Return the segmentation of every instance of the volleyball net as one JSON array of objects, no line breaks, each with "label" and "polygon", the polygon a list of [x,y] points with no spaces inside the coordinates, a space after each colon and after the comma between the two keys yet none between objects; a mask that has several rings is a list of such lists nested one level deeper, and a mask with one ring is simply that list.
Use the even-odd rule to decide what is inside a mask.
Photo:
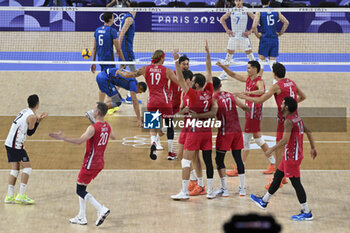
[{"label": "volleyball net", "polygon": [[[336,70],[350,71],[350,8],[248,8],[241,10],[217,8],[118,8],[32,7],[0,7],[0,38],[1,42],[0,59],[0,70],[6,70],[18,67],[25,69],[31,67],[60,66],[64,70],[88,70],[91,64],[129,64],[144,65],[150,63],[152,54],[155,50],[160,49],[166,53],[166,60],[165,65],[173,66],[171,51],[175,48],[179,48],[180,52],[190,58],[191,66],[197,66],[197,70],[204,70],[205,60],[204,43],[208,40],[213,66],[216,62],[225,60],[229,37],[220,22],[220,18],[227,12],[240,12],[238,16],[233,14],[225,21],[230,30],[232,24],[237,23],[245,17],[239,18],[242,13],[271,12],[280,12],[289,20],[289,26],[285,34],[279,37],[279,55],[276,60],[286,65],[320,67],[324,69],[332,67]],[[104,24],[102,18],[103,12],[113,12],[114,20],[112,27],[119,33],[122,19],[128,11],[135,11],[135,34],[133,48],[135,55],[135,60],[130,62],[120,62],[116,56],[113,61],[98,61],[92,62],[92,58],[84,59],[81,55],[82,50],[88,49],[93,52],[95,30]],[[233,68],[245,66],[248,59],[243,48],[237,48],[230,64]],[[248,36],[254,56],[258,59],[259,39],[252,33]],[[274,19],[279,32],[283,24],[279,19]],[[247,30],[251,29],[252,19],[248,16]]]}]

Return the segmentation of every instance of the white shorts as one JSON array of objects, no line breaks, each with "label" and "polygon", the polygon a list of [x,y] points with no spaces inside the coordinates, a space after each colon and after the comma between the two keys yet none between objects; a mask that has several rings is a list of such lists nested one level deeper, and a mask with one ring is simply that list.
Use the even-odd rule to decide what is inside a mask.
[{"label": "white shorts", "polygon": [[230,37],[228,43],[227,48],[228,50],[241,51],[247,51],[252,49],[250,39],[245,37]]}]

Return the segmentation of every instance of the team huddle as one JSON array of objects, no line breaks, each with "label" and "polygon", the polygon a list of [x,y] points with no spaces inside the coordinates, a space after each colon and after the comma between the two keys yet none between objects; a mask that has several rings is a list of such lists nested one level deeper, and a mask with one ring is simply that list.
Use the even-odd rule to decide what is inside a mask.
[{"label": "team huddle", "polygon": [[[88,185],[104,168],[104,154],[109,138],[116,139],[114,131],[104,118],[108,110],[120,106],[124,101],[117,88],[122,88],[129,91],[137,119],[137,126],[142,127],[142,119],[136,94],[148,91],[147,111],[160,113],[166,124],[166,128],[150,130],[150,159],[157,159],[157,151],[161,150],[160,137],[166,134],[168,141],[168,160],[181,159],[182,175],[182,185],[179,193],[170,196],[174,200],[188,200],[190,196],[205,195],[209,199],[230,196],[226,175],[239,177],[238,194],[246,197],[245,166],[252,138],[262,150],[269,161],[269,165],[264,174],[274,174],[273,180],[264,187],[268,190],[262,198],[250,194],[250,199],[262,209],[266,208],[272,195],[289,179],[295,189],[301,208],[301,213],[292,216],[292,220],[312,220],[313,217],[308,205],[305,191],[300,181],[300,165],[303,158],[303,134],[306,133],[311,146],[311,156],[313,160],[317,155],[313,138],[310,129],[304,124],[297,111],[298,106],[306,97],[302,90],[290,79],[286,77],[286,67],[275,60],[278,55],[278,37],[284,33],[289,23],[281,13],[274,12],[248,13],[238,11],[224,14],[220,21],[229,36],[226,59],[215,64],[224,70],[219,77],[213,77],[209,45],[205,42],[206,62],[206,75],[191,72],[189,64],[190,59],[186,55],[180,56],[178,48],[172,51],[176,71],[164,66],[165,54],[162,50],[157,50],[152,54],[152,64],[136,69],[134,65],[129,65],[130,71],[112,66],[101,67],[101,72],[95,77],[100,91],[100,100],[92,110],[88,111],[86,115],[92,123],[79,138],[70,138],[63,136],[62,132],[48,134],[53,138],[76,144],[86,143],[86,152],[77,180],[76,192],[79,198],[80,210],[77,216],[71,219],[70,223],[86,225],[86,201],[96,208],[98,216],[95,225],[100,226],[110,213],[109,209],[101,204],[86,190]],[[25,193],[27,183],[32,170],[29,158],[23,147],[27,135],[32,136],[40,123],[48,114],[37,115],[40,98],[36,95],[30,95],[28,99],[28,108],[22,110],[13,122],[5,144],[11,169],[7,194],[4,203],[34,204],[34,200],[28,197]],[[263,108],[263,102],[274,96],[278,108],[276,144],[270,149],[260,133]],[[123,42],[125,38],[118,42],[117,36],[110,27],[114,15],[104,13],[105,25],[95,31],[108,34],[110,43],[108,47],[112,48],[112,58],[114,45],[122,61],[133,61],[135,57],[132,51],[124,52],[132,47],[132,41]],[[241,49],[245,51],[249,60],[246,75],[237,74],[229,69],[235,51]],[[202,123],[215,117],[221,124],[217,131],[215,146],[215,163],[220,179],[220,186],[216,190],[213,183],[214,169],[212,158],[212,125]],[[222,81],[229,76],[238,81],[247,83],[245,90],[238,93],[231,93],[222,90]],[[132,38],[135,30],[134,19],[136,13],[128,13],[122,23],[122,37]],[[175,137],[173,122],[182,115],[185,122],[192,121],[196,123],[190,126],[186,122],[178,138],[178,152],[173,151],[173,141]],[[274,77],[274,83],[267,91],[262,77],[265,63],[270,66]],[[253,33],[260,39],[259,50],[259,61],[255,60],[248,36]],[[225,154],[230,150],[237,167],[228,172],[224,163]],[[23,168],[19,193],[15,196],[14,189],[21,165]],[[243,131],[240,126],[237,106],[245,112],[245,125]],[[200,158],[200,150],[206,169],[207,184],[205,187]],[[95,38],[94,61],[101,37],[96,33]],[[277,18],[284,24],[281,31],[277,33]],[[247,30],[248,16],[253,19],[252,29]],[[243,8],[243,0],[235,0],[236,8]],[[228,29],[225,20],[231,17],[232,31]],[[146,82],[138,82],[137,77],[145,77]],[[263,6],[268,7],[270,1],[262,0]],[[259,23],[263,33],[258,33],[257,28]],[[95,72],[96,68],[93,64],[90,69]],[[104,102],[105,94],[110,98]],[[271,154],[275,151],[275,157]]]}]

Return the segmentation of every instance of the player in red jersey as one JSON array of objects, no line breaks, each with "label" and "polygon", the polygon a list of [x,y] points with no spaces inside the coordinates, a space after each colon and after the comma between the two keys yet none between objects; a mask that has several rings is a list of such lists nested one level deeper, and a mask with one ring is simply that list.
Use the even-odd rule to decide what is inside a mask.
[{"label": "player in red jersey", "polygon": [[177,200],[182,200],[189,199],[188,184],[189,184],[191,160],[193,160],[197,151],[202,150],[203,152],[203,158],[206,165],[207,179],[208,186],[207,199],[216,198],[212,187],[213,177],[213,168],[211,156],[212,144],[212,137],[211,126],[205,125],[204,123],[205,119],[196,118],[195,114],[199,114],[207,112],[213,107],[217,107],[212,105],[212,97],[213,91],[211,67],[211,61],[207,41],[206,43],[205,49],[206,51],[206,77],[199,73],[194,75],[194,85],[190,89],[183,79],[178,60],[179,56],[175,49],[173,53],[178,77],[179,83],[184,93],[189,96],[189,109],[192,116],[190,121],[196,123],[191,126],[191,130],[187,133],[185,142],[183,159],[181,160],[182,168],[182,188],[180,193],[171,196],[172,199]]},{"label": "player in red jersey", "polygon": [[[250,142],[253,137],[255,142],[265,152],[267,151],[268,147],[267,143],[262,139],[260,125],[262,117],[262,104],[257,104],[253,102],[246,100],[245,104],[251,108],[250,113],[246,112],[245,117],[244,139],[243,162],[245,163],[247,158],[249,154],[250,146]],[[265,85],[263,80],[261,76],[263,71],[263,67],[260,67],[259,61],[249,61],[247,65],[247,76],[240,75],[230,70],[219,62],[217,63],[228,75],[241,82],[246,82],[246,89],[243,93],[248,96],[253,97],[259,97],[265,93]],[[275,170],[275,159],[272,155],[268,158],[270,163],[267,169],[262,173],[267,174],[272,174]],[[230,176],[237,176],[238,174],[236,169],[232,170],[225,173]]]},{"label": "player in red jersey", "polygon": [[[170,82],[170,87],[169,85],[170,93],[170,98],[172,102],[173,112],[174,114],[179,112],[180,108],[181,100],[181,96],[182,90],[180,86],[173,82]],[[181,71],[188,70],[189,70],[189,58],[185,55],[184,55],[179,58],[179,62],[181,70]]]},{"label": "player in red jersey", "polygon": [[236,105],[246,112],[250,112],[250,108],[229,92],[221,91],[221,80],[214,76],[213,81],[214,91],[213,102],[217,101],[218,108],[217,115],[217,119],[221,121],[222,124],[218,131],[216,139],[216,162],[217,168],[221,181],[221,187],[215,191],[215,194],[220,196],[227,197],[229,196],[227,186],[224,159],[226,151],[232,151],[232,155],[236,163],[240,180],[239,192],[240,196],[246,196],[245,183],[245,171],[244,164],[242,160],[241,151],[244,148],[242,131],[240,125]]},{"label": "player in red jersey", "polygon": [[305,125],[297,113],[297,101],[291,97],[285,97],[283,102],[280,107],[281,111],[285,119],[284,122],[284,130],[282,138],[276,145],[268,150],[265,154],[269,154],[278,149],[284,149],[284,156],[275,173],[273,181],[266,194],[262,197],[258,197],[252,194],[251,195],[251,200],[255,202],[260,208],[265,209],[271,197],[278,189],[283,177],[285,176],[289,178],[296,192],[301,208],[301,214],[291,216],[292,220],[303,221],[307,220],[308,221],[314,219],[308,206],[306,194],[300,180],[300,165],[303,159],[303,134],[306,133],[311,146],[311,155],[312,159],[316,159],[317,153],[314,141],[310,130]]},{"label": "player in red jersey", "polygon": [[[168,81],[178,82],[176,76],[172,70],[162,65],[165,60],[165,53],[161,50],[156,50],[152,56],[152,64],[148,66],[140,67],[137,71],[133,72],[127,72],[119,70],[118,73],[127,78],[138,77],[144,75],[149,91],[147,106],[147,110],[153,112],[159,111],[164,119],[167,126],[166,128],[168,141],[168,157],[175,157],[173,150],[173,146],[174,132],[173,125],[171,119],[173,115],[172,106],[168,86]],[[157,158],[156,152],[157,148],[157,144],[160,145],[160,139],[158,138],[164,134],[161,130],[157,130],[151,129],[150,131],[151,137],[151,141],[150,156],[153,160]],[[159,145],[157,149],[160,149]]]},{"label": "player in red jersey", "polygon": [[109,137],[116,139],[115,135],[109,124],[105,122],[104,117],[108,110],[108,106],[104,103],[98,102],[96,107],[94,109],[94,116],[96,120],[95,124],[89,126],[84,134],[82,134],[80,138],[68,138],[62,135],[61,131],[57,133],[50,133],[49,135],[53,138],[80,145],[86,141],[86,150],[82,166],[78,175],[76,192],[79,197],[80,209],[79,214],[74,218],[70,219],[70,222],[74,224],[87,225],[86,214],[86,201],[92,204],[97,209],[98,218],[96,222],[96,226],[101,225],[109,214],[110,210],[96,201],[96,200],[91,194],[86,191],[87,186],[100,172],[104,167],[104,155]]},{"label": "player in red jersey", "polygon": [[[278,109],[278,114],[277,116],[278,122],[276,140],[277,143],[282,139],[284,128],[284,117],[281,111],[281,105],[285,97],[291,97],[295,99],[299,103],[305,100],[306,96],[303,92],[295,83],[295,82],[285,77],[286,70],[283,64],[277,62],[273,64],[273,68],[274,78],[277,82],[270,88],[268,92],[259,97],[252,97],[248,96],[243,93],[237,93],[238,98],[239,97],[255,103],[261,104],[267,100],[274,95],[275,99]],[[277,167],[280,162],[282,158],[283,152],[283,148],[278,148],[275,153],[276,157],[276,161]],[[285,179],[283,179],[283,183],[287,183]],[[268,190],[269,184],[265,186]]]}]

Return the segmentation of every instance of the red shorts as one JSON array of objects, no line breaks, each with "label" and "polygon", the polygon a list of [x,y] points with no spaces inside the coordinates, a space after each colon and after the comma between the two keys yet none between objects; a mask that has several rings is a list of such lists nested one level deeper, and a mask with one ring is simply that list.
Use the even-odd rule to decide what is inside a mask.
[{"label": "red shorts", "polygon": [[210,131],[207,131],[203,132],[187,132],[184,146],[184,149],[186,149],[190,151],[207,150],[212,150],[212,132]]},{"label": "red shorts", "polygon": [[184,128],[183,128],[180,133],[180,135],[178,141],[179,144],[183,144],[184,145],[186,140],[187,132],[188,134],[188,129]]},{"label": "red shorts", "polygon": [[276,137],[276,142],[278,142],[283,138],[284,128],[284,122],[278,122]]},{"label": "red shorts", "polygon": [[285,158],[283,158],[278,167],[279,170],[283,172],[284,172],[285,177],[289,177],[287,178],[294,177],[300,177],[300,165],[303,159],[303,157],[302,157],[297,160],[289,159],[290,160],[285,160]]},{"label": "red shorts", "polygon": [[223,135],[219,133],[218,134],[216,140],[216,149],[219,150],[224,151],[235,150],[239,150],[244,148],[243,143],[243,139],[242,132],[238,132],[240,133],[232,133]]},{"label": "red shorts", "polygon": [[161,113],[163,118],[172,118],[173,114],[172,104],[171,102],[167,103],[152,103],[148,102],[147,105],[147,111],[154,112],[156,112],[158,109],[160,113]]},{"label": "red shorts", "polygon": [[85,168],[81,168],[79,173],[77,181],[78,183],[89,184],[91,181],[93,179],[99,174],[102,169],[92,169],[88,170]]},{"label": "red shorts", "polygon": [[248,117],[246,117],[245,121],[245,125],[244,132],[249,133],[256,133],[261,131],[260,126],[260,124],[261,120],[259,119],[255,119],[257,118],[252,119]]}]

